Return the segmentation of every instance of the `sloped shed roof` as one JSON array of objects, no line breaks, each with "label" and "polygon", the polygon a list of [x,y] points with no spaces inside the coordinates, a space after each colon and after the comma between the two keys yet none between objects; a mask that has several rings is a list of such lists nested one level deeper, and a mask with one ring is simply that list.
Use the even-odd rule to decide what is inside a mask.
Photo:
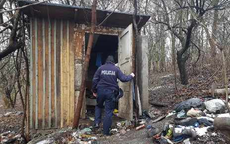
[{"label": "sloped shed roof", "polygon": [[[32,16],[46,18],[51,18],[67,20],[73,20],[77,23],[82,24],[90,24],[91,20],[91,8],[86,8],[74,6],[59,4],[43,3],[27,7],[21,10],[27,15]],[[133,14],[127,13],[113,12],[113,14],[104,22],[102,26],[110,27],[125,28],[131,23],[133,22]],[[101,10],[97,10],[97,24],[101,23],[112,11]],[[138,23],[138,27],[140,28],[149,20],[150,16],[146,15],[138,15],[137,18]],[[23,6],[34,3],[34,2],[30,1],[26,1],[22,0],[23,1],[18,1],[19,6]]]}]

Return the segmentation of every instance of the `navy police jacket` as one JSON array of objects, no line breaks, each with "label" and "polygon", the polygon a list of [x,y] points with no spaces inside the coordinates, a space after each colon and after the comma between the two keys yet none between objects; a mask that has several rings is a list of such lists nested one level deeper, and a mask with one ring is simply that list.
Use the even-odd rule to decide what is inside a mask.
[{"label": "navy police jacket", "polygon": [[110,62],[108,62],[98,68],[94,76],[93,81],[92,91],[95,93],[96,93],[97,89],[103,88],[104,89],[108,89],[116,91],[120,90],[119,89],[117,79],[118,79],[122,82],[127,82],[131,80],[132,80],[133,77],[131,75],[125,76],[127,75],[123,74],[121,70],[112,63]]}]

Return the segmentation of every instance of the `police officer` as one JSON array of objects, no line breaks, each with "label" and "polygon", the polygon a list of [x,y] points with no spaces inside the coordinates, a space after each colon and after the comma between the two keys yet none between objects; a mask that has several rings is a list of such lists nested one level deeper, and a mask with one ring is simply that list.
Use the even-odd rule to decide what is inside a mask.
[{"label": "police officer", "polygon": [[131,81],[134,77],[135,76],[132,72],[131,74],[127,76],[121,72],[119,68],[115,66],[113,56],[109,55],[111,56],[107,56],[106,63],[98,68],[94,76],[93,80],[93,84],[92,88],[93,94],[97,99],[97,104],[95,108],[95,127],[98,128],[101,122],[101,111],[103,107],[103,103],[105,102],[105,116],[103,122],[103,134],[106,135],[110,135],[109,131],[112,124],[112,119],[113,113],[115,106],[115,96],[119,89],[117,81],[118,78],[121,82],[126,82]]}]

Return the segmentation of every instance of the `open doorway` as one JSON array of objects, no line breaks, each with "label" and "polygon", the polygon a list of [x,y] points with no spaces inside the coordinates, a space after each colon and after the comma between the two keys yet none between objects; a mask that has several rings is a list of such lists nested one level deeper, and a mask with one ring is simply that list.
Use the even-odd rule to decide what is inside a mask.
[{"label": "open doorway", "polygon": [[[118,62],[118,36],[110,35],[95,34],[94,37],[93,45],[92,47],[91,54],[88,71],[86,82],[86,90],[87,104],[90,105],[95,105],[96,101],[91,99],[95,98],[93,96],[93,95],[91,91],[92,85],[92,80],[95,73],[98,68],[105,63],[106,59],[108,56],[109,55],[113,55],[116,63]],[[85,35],[85,51],[86,51],[89,38],[89,34],[87,32]]]}]

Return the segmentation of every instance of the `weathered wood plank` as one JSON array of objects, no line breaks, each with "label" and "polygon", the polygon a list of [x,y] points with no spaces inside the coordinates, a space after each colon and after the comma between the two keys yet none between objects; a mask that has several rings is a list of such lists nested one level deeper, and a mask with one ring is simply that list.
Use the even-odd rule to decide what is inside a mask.
[{"label": "weathered wood plank", "polygon": [[37,52],[38,56],[37,63],[38,65],[37,70],[38,68],[38,73],[36,74],[38,74],[37,78],[38,82],[37,81],[38,85],[38,96],[37,100],[38,100],[37,102],[38,108],[36,112],[37,112],[38,116],[38,123],[37,128],[40,129],[42,125],[42,117],[43,109],[42,105],[43,97],[43,46],[42,29],[42,19],[38,19],[37,24],[38,22],[37,37],[37,41],[38,41],[37,45],[38,53]]},{"label": "weathered wood plank", "polygon": [[[132,61],[133,53],[133,33],[132,29],[133,29],[132,25],[129,25],[119,36],[119,42],[118,57],[119,55],[118,61],[120,69],[127,75],[131,73],[132,71],[133,66]],[[124,96],[119,101],[119,113],[118,115],[123,118],[131,120],[133,119],[133,100],[132,89],[134,89],[134,85],[133,88],[130,83],[131,82],[123,83],[120,82],[119,84],[120,88],[122,88],[124,92]]]}]

